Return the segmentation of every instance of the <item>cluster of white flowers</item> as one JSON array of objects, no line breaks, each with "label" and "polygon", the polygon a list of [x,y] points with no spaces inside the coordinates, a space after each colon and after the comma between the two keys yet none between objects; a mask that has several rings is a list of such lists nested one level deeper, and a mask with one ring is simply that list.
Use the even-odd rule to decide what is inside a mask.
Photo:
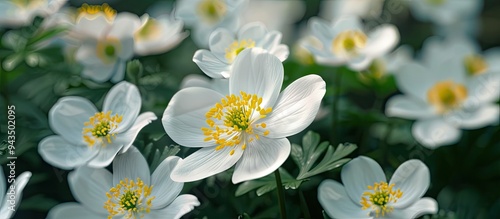
[{"label": "cluster of white flowers", "polygon": [[[49,124],[54,133],[40,141],[37,151],[46,162],[58,168],[73,171],[67,176],[71,192],[78,202],[60,204],[49,212],[48,219],[87,218],[179,218],[201,204],[196,197],[188,194],[179,195],[184,183],[205,179],[234,167],[232,178],[234,184],[263,177],[277,170],[291,155],[291,143],[287,138],[306,129],[316,118],[328,85],[319,75],[311,74],[301,77],[282,89],[285,76],[283,63],[289,58],[289,47],[282,43],[283,33],[260,22],[241,22],[256,19],[243,18],[247,0],[178,0],[171,15],[153,17],[148,14],[141,16],[126,12],[117,12],[107,4],[97,5],[84,4],[74,12],[58,11],[67,1],[62,0],[23,1],[11,0],[0,2],[0,25],[11,26],[27,25],[37,16],[47,17],[48,25],[64,25],[68,30],[63,38],[66,46],[74,51],[74,60],[83,66],[81,76],[99,83],[110,81],[115,84],[105,96],[100,111],[91,101],[79,96],[63,96],[53,105],[48,114]],[[333,3],[342,11],[326,18],[313,17],[308,20],[306,36],[298,43],[309,61],[326,66],[345,67],[366,77],[368,71],[376,80],[392,74],[402,94],[391,97],[386,104],[386,116],[418,120],[412,126],[412,136],[422,145],[432,149],[459,142],[462,129],[475,129],[499,123],[500,73],[500,51],[496,48],[484,52],[465,35],[441,38],[431,37],[425,42],[418,59],[414,59],[412,49],[406,45],[397,48],[400,37],[397,27],[386,23],[370,29],[366,28],[361,18],[380,15],[381,1],[372,1],[357,8],[346,0]],[[328,215],[334,218],[413,218],[438,212],[437,202],[431,198],[422,198],[430,185],[430,169],[420,160],[407,160],[397,169],[388,183],[383,169],[371,158],[360,156],[344,166],[341,174],[343,185],[333,180],[324,180],[318,187],[318,199]],[[201,148],[183,159],[176,156],[167,157],[151,174],[147,161],[133,144],[140,131],[158,117],[152,112],[141,112],[142,98],[137,86],[124,80],[127,62],[134,57],[164,53],[178,44],[189,35],[183,31],[184,24],[192,30],[192,38],[199,48],[193,55],[193,61],[207,77],[194,75],[185,78],[179,91],[170,99],[161,119],[164,130],[173,141],[184,147]],[[474,1],[428,0],[410,2],[414,17],[447,26],[463,16],[475,16],[480,5]],[[16,187],[20,193],[31,175],[27,173],[18,177]],[[2,204],[0,215],[10,218],[12,212],[6,213]],[[0,179],[0,192],[5,192],[5,183]],[[112,174],[106,167],[112,165]]]}]

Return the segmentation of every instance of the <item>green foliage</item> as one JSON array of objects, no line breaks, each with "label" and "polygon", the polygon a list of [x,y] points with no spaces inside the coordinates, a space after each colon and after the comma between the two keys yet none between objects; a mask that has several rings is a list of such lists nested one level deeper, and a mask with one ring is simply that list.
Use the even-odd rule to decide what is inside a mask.
[{"label": "green foliage", "polygon": [[[240,196],[256,189],[256,195],[261,196],[276,189],[277,186],[274,173],[273,173],[263,177],[255,180],[247,181],[241,184],[235,192],[235,196]],[[279,168],[279,172],[282,180],[282,184],[285,189],[298,189],[301,184],[304,180],[298,180],[294,178],[283,168]]]},{"label": "green foliage", "polygon": [[[348,143],[338,145],[336,149],[327,142],[319,143],[320,139],[320,135],[309,130],[302,140],[302,146],[296,144],[292,144],[291,156],[300,169],[297,179],[299,180],[308,178],[336,168],[346,163],[351,159],[348,158],[343,158],[353,152],[357,147],[356,145]],[[318,159],[323,156],[323,159],[317,164]]]}]

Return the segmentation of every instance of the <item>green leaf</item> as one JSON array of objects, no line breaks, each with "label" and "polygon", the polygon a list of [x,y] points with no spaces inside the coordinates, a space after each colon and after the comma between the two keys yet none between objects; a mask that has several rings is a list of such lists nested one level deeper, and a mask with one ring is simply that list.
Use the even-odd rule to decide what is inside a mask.
[{"label": "green leaf", "polygon": [[47,211],[59,203],[55,200],[51,198],[45,197],[45,196],[41,194],[22,200],[19,210],[32,210],[43,211]]},{"label": "green leaf", "polygon": [[155,150],[152,161],[151,162],[150,169],[152,173],[160,164],[160,163],[168,157],[170,156],[174,156],[180,151],[180,147],[177,145],[173,146],[165,146],[163,150],[161,151],[158,149]]},{"label": "green leaf", "polygon": [[[256,195],[261,196],[267,193],[276,189],[276,182],[274,173],[273,173],[259,179],[248,181],[241,184],[237,189],[235,193],[235,197],[240,196],[256,189]],[[278,168],[281,175],[282,180],[282,184],[285,189],[298,189],[302,182],[307,180],[298,180],[293,177],[283,168]]]},{"label": "green leaf", "polygon": [[[300,170],[296,180],[302,180],[336,168],[344,164],[350,160],[349,158],[343,158],[356,149],[356,145],[348,143],[338,145],[336,150],[327,141],[320,143],[319,144],[320,138],[319,134],[309,131],[303,138],[302,145],[292,144],[291,154],[292,158],[299,167]],[[316,165],[315,164],[322,155],[323,159]]]},{"label": "green leaf", "polygon": [[54,37],[67,30],[66,28],[57,27],[55,28],[49,29],[41,31],[36,33],[28,40],[27,45],[27,46],[31,46],[40,42],[42,42],[49,39]]},{"label": "green leaf", "polygon": [[238,219],[251,219],[251,218],[247,213],[243,213],[243,214],[238,216]]}]

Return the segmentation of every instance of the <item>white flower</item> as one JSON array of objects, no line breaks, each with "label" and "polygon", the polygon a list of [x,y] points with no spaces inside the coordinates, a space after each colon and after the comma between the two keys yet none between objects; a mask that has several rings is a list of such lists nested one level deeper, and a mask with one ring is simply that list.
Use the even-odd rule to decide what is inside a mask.
[{"label": "white flower", "polygon": [[113,163],[113,174],[104,168],[96,169],[83,166],[68,174],[69,185],[73,195],[79,203],[70,202],[61,204],[53,208],[49,213],[47,219],[66,219],[70,218],[79,219],[128,218],[157,219],[176,219],[187,213],[200,204],[196,197],[189,194],[179,195],[184,183],[173,182],[169,177],[170,173],[180,158],[175,156],[165,158],[152,174],[144,157],[136,148],[132,147],[127,152],[116,157]]},{"label": "white flower", "polygon": [[438,209],[437,202],[431,198],[422,198],[429,186],[430,182],[430,175],[427,166],[419,160],[409,160],[400,165],[388,183],[384,173],[380,165],[370,158],[361,156],[352,160],[342,168],[341,176],[343,185],[333,180],[324,180],[320,185],[318,189],[318,200],[329,216],[335,219],[349,219],[353,218],[362,219],[384,218],[387,219],[412,219],[424,214],[436,214]]},{"label": "white flower", "polygon": [[280,44],[282,35],[277,31],[268,31],[262,23],[257,22],[246,25],[239,29],[238,33],[234,34],[228,30],[220,28],[213,32],[210,37],[209,44],[210,51],[203,49],[198,50],[194,55],[193,60],[200,68],[204,73],[213,78],[229,78],[231,74],[233,66],[233,62],[240,52],[247,48],[260,48],[276,56],[282,61],[286,60],[289,54],[288,45]]},{"label": "white flower", "polygon": [[67,0],[4,0],[0,2],[0,26],[21,26],[30,24],[35,16],[41,16],[45,17],[56,12],[65,4]]},{"label": "white flower", "polygon": [[[6,183],[5,176],[2,168],[0,168],[0,194],[6,194],[2,197],[0,197],[0,218],[7,219],[11,218],[20,204],[23,190],[32,175],[30,171],[24,172],[12,181],[12,183],[9,187]],[[9,177],[9,182],[14,178]],[[14,205],[10,204],[14,201]]]},{"label": "white flower", "polygon": [[389,99],[386,108],[386,115],[417,120],[412,127],[412,133],[416,140],[424,146],[432,148],[456,143],[460,139],[461,133],[459,128],[468,129],[475,129],[490,125],[498,124],[499,106],[493,102],[498,100],[500,93],[500,74],[483,74],[473,77],[467,77],[463,66],[451,60],[440,65],[432,65],[425,67],[416,63],[407,63],[396,76],[397,85],[404,95],[398,95]]},{"label": "white flower", "polygon": [[83,77],[89,78],[97,82],[104,82],[110,80],[114,83],[121,81],[124,78],[126,63],[134,54],[134,32],[140,23],[137,15],[125,12],[117,14],[114,10],[106,4],[100,6],[84,4],[79,10],[79,15],[71,34],[78,40],[81,44],[76,52],[75,59],[84,66],[82,74]]},{"label": "white flower", "polygon": [[324,20],[319,18],[311,18],[308,24],[313,36],[317,38],[321,43],[322,47],[318,49],[313,45],[305,44],[306,48],[312,52],[316,61],[320,64],[335,66],[346,65],[352,69],[357,70],[362,70],[366,69],[374,58],[380,57],[392,50],[399,40],[399,32],[395,26],[387,24],[379,26],[369,33],[364,32],[360,19],[357,17],[344,17],[333,21],[331,24]]},{"label": "white flower", "polygon": [[80,166],[87,165],[91,167],[104,167],[109,165],[118,152],[124,152],[128,150],[140,130],[149,123],[157,118],[152,112],[146,112],[139,115],[141,104],[141,97],[136,86],[127,82],[121,82],[113,87],[105,97],[102,111],[98,112],[96,108],[91,102],[84,98],[75,96],[63,97],[53,106],[49,112],[49,123],[52,129],[57,135],[48,136],[40,142],[38,150],[43,159],[50,164],[62,169],[71,169]]},{"label": "white flower", "polygon": [[271,173],[275,170],[288,158],[291,148],[290,143],[286,137],[293,135],[305,129],[313,120],[316,115],[325,92],[325,83],[318,75],[308,75],[297,80],[280,93],[284,75],[282,63],[275,56],[258,49],[247,49],[242,52],[235,61],[233,74],[229,79],[229,95],[224,95],[210,89],[198,87],[191,87],[180,90],[172,98],[163,115],[162,122],[167,134],[178,144],[189,147],[200,147],[202,148],[181,161],[171,174],[172,179],[176,181],[194,181],[208,177],[226,170],[235,165],[232,182],[236,183],[262,177]]},{"label": "white flower", "polygon": [[200,47],[207,47],[210,34],[217,28],[222,27],[231,30],[235,30],[238,26],[241,15],[241,11],[244,7],[247,0],[178,0],[176,5],[175,16],[185,22],[185,25],[193,29],[193,34],[192,34],[194,42]]},{"label": "white flower", "polygon": [[463,20],[470,19],[475,15],[479,13],[482,7],[483,1],[471,0],[417,0],[413,1],[410,1],[410,8],[413,15],[418,19],[422,21],[430,21],[440,25],[447,25],[457,21],[458,20]]},{"label": "white flower", "polygon": [[141,24],[139,28],[135,31],[134,38],[134,49],[136,54],[141,55],[146,55],[157,54],[165,52],[169,50],[178,44],[184,39],[186,38],[188,34],[184,32],[181,32],[183,28],[183,22],[179,20],[174,20],[173,17],[167,15],[163,15],[156,18],[153,18],[146,14],[141,17]]}]

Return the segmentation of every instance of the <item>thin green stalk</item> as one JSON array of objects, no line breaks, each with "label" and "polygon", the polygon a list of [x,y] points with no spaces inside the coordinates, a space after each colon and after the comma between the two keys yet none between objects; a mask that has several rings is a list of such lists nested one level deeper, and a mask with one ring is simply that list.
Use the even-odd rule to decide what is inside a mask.
[{"label": "thin green stalk", "polygon": [[311,219],[310,211],[309,211],[305,198],[301,189],[299,189],[300,204],[304,215],[304,219]]},{"label": "thin green stalk", "polygon": [[286,213],[286,208],[285,204],[284,191],[281,178],[279,171],[279,169],[278,169],[273,173],[275,173],[275,177],[277,185],[277,189],[279,202],[280,207],[281,219],[285,219],[287,218]]},{"label": "thin green stalk", "polygon": [[383,153],[383,161],[386,165],[388,162],[389,144],[388,141],[392,133],[394,124],[393,122],[389,120],[388,122],[386,131],[382,141],[383,147],[382,149]]},{"label": "thin green stalk", "polygon": [[332,105],[332,136],[331,143],[335,145],[336,142],[340,142],[336,139],[339,135],[337,128],[338,129],[339,114],[338,103],[340,98],[341,88],[341,83],[343,72],[341,71],[337,71],[339,72],[335,72],[335,76],[336,76],[334,80],[335,87],[336,89]]}]

